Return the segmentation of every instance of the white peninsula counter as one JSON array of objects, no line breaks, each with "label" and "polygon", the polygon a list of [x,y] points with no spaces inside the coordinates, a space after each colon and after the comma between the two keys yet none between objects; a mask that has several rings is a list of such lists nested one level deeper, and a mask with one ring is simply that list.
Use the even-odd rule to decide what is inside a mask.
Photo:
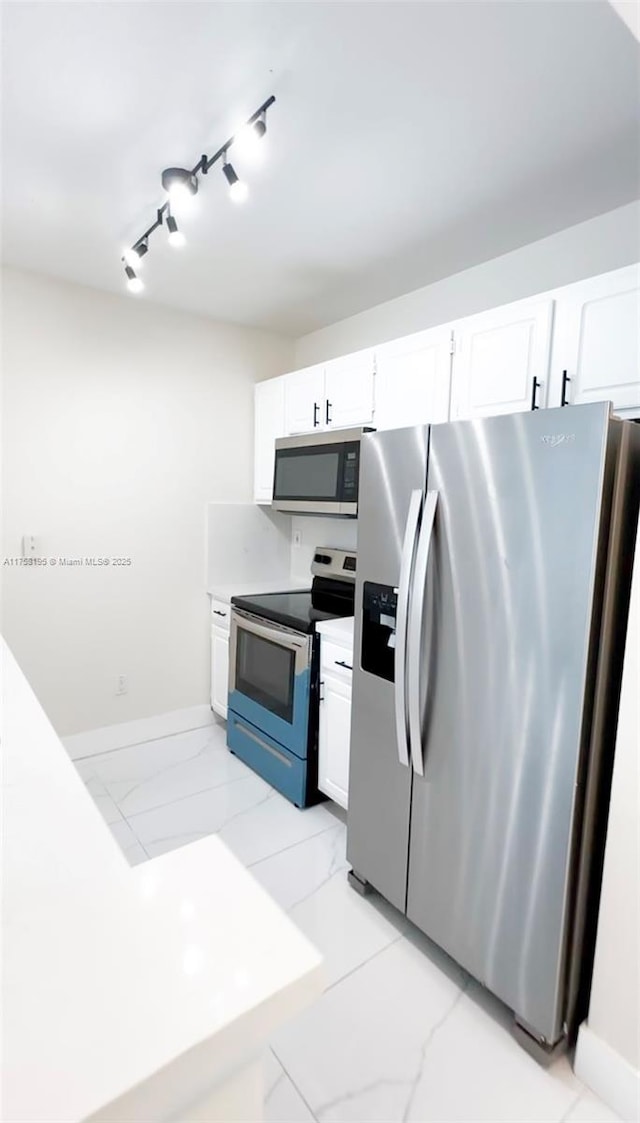
[{"label": "white peninsula counter", "polygon": [[271,1034],[322,992],[321,957],[218,838],[211,836],[132,869],[128,866],[12,655],[1,646],[3,707],[3,1119],[10,1121],[119,1121],[152,1123],[163,1120],[258,1120],[262,1118],[262,1053]]}]

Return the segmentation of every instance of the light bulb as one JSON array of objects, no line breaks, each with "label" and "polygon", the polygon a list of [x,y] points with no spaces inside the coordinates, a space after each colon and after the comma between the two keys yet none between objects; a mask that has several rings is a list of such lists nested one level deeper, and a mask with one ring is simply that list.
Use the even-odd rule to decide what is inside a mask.
[{"label": "light bulb", "polygon": [[247,197],[248,191],[246,184],[239,180],[234,168],[226,159],[223,165],[222,170],[229,186],[229,194],[231,199],[235,202],[241,202]]},{"label": "light bulb", "polygon": [[133,268],[129,264],[125,264],[125,272],[127,279],[127,288],[133,293],[139,293],[144,289],[144,284],[140,278],[138,278]]},{"label": "light bulb", "polygon": [[266,132],[266,125],[264,119],[260,118],[258,120],[250,124],[243,125],[233,139],[233,143],[234,151],[244,157],[255,158],[264,154],[265,146],[260,143]]},{"label": "light bulb", "polygon": [[193,197],[193,193],[184,182],[178,181],[173,181],[169,189],[169,197],[172,203],[183,203],[192,198]]},{"label": "light bulb", "polygon": [[126,264],[132,267],[138,267],[141,262],[141,257],[135,249],[131,248],[124,249],[123,256]]},{"label": "light bulb", "polygon": [[167,218],[168,238],[169,244],[175,247],[179,247],[184,245],[186,240],[183,233],[179,229],[174,216],[170,213],[168,213]]},{"label": "light bulb", "polygon": [[229,195],[232,200],[237,203],[244,201],[248,195],[248,190],[247,185],[242,181],[238,180],[229,187]]}]

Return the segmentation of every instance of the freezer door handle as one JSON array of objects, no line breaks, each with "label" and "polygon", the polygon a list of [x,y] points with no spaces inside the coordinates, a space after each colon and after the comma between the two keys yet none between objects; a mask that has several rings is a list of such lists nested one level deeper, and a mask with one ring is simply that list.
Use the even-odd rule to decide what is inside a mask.
[{"label": "freezer door handle", "polygon": [[433,533],[438,496],[438,492],[433,490],[426,493],[416,555],[413,579],[413,588],[407,638],[409,742],[414,771],[424,776],[424,757],[422,741],[420,698],[421,647],[427,572]]},{"label": "freezer door handle", "polygon": [[413,490],[411,494],[403,543],[396,613],[396,641],[394,660],[395,710],[397,747],[399,760],[402,765],[409,767],[409,752],[406,698],[406,663],[409,599],[417,535],[423,496],[422,490]]}]

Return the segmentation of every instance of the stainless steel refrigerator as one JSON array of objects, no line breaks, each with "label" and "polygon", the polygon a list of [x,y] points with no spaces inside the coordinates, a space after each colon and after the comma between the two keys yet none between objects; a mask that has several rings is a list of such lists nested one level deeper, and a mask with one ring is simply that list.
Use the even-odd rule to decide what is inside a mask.
[{"label": "stainless steel refrigerator", "polygon": [[512,1010],[522,1041],[542,1058],[570,1036],[584,997],[598,890],[638,503],[640,427],[611,417],[607,402],[364,435],[359,494],[358,558],[347,851],[355,887],[373,886]]}]

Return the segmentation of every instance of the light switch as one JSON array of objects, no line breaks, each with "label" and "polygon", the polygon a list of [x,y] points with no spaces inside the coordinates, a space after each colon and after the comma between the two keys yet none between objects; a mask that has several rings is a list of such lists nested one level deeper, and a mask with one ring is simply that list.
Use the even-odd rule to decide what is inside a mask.
[{"label": "light switch", "polygon": [[36,556],[37,552],[37,546],[36,537],[32,535],[25,535],[22,539],[22,556],[26,558],[27,557]]}]

